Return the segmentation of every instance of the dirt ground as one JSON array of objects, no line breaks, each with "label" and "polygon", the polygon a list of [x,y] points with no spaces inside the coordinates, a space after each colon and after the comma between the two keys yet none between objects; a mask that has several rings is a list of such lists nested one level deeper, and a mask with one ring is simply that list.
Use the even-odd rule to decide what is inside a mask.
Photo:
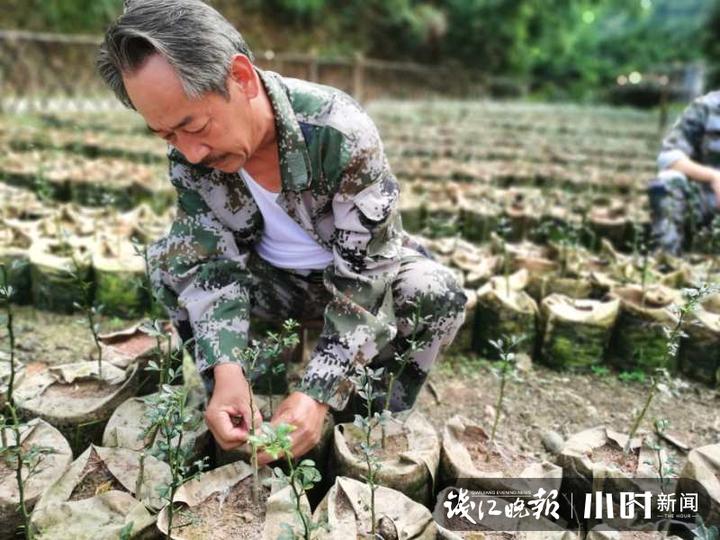
[{"label": "dirt ground", "polygon": [[[601,425],[623,432],[628,431],[637,410],[641,408],[649,387],[649,380],[625,382],[614,371],[604,375],[560,373],[537,364],[523,366],[517,373],[520,380],[509,380],[497,437],[501,442],[539,457],[552,458],[541,442],[549,429],[566,438],[581,430]],[[490,363],[455,348],[445,353],[431,375],[419,398],[418,408],[427,414],[437,429],[441,431],[446,420],[456,414],[462,414],[491,428],[500,383],[492,372]],[[641,427],[651,431],[655,418],[669,420],[668,434],[690,448],[720,442],[720,392],[702,384],[676,376],[670,386],[657,394]],[[94,349],[87,327],[77,323],[79,316],[53,314],[15,305],[15,325],[18,358],[28,366],[36,362],[57,364],[87,359]],[[110,331],[129,326],[131,322],[118,319],[101,320],[102,331]],[[668,443],[667,447],[678,459],[677,472],[681,470],[684,453]],[[0,333],[4,349],[7,342],[4,327]]]}]

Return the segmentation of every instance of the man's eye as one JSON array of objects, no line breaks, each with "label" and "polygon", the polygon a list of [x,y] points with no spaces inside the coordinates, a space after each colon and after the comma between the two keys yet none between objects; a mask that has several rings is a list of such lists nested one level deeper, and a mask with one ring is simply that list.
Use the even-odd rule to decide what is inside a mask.
[{"label": "man's eye", "polygon": [[192,134],[199,134],[205,131],[209,124],[209,120],[206,124],[199,129],[194,131],[186,130],[187,133]]}]

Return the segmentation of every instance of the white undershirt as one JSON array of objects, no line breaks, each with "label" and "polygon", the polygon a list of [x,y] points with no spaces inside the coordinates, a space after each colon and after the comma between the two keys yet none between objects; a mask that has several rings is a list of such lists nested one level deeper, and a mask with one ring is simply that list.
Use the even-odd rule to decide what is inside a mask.
[{"label": "white undershirt", "polygon": [[260,241],[255,247],[258,255],[272,265],[281,268],[300,270],[322,270],[331,264],[333,260],[333,254],[319,244],[278,205],[276,201],[280,194],[269,191],[255,181],[243,168],[239,172],[259,208],[264,220],[264,228]]}]

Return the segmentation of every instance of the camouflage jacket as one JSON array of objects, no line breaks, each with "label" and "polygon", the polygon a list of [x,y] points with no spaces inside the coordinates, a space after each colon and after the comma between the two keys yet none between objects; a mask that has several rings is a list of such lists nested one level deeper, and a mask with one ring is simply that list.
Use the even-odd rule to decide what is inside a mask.
[{"label": "camouflage jacket", "polygon": [[[378,132],[369,116],[347,95],[334,89],[258,70],[274,108],[282,187],[277,202],[313,239],[333,253],[334,261],[324,272],[324,282],[332,297],[325,310],[321,342],[312,355],[300,390],[338,410],[344,407],[353,387],[348,377],[353,374],[355,364],[368,362],[397,332],[392,311],[391,283],[398,272],[403,233],[398,210],[399,185],[387,162]],[[195,339],[196,362],[201,373],[220,363],[240,362],[239,353],[246,344],[249,322],[241,316],[232,292],[243,279],[249,252],[262,235],[263,217],[240,176],[190,164],[176,149],[170,148],[170,179],[178,193],[178,214],[167,238],[173,250],[163,265],[165,276],[178,294],[178,306],[186,308]]]},{"label": "camouflage jacket", "polygon": [[688,157],[695,161],[704,165],[720,168],[720,91],[709,93],[694,100],[685,110],[682,115],[675,123],[662,142],[662,150],[658,157],[658,165],[661,170],[666,169],[681,158]]}]

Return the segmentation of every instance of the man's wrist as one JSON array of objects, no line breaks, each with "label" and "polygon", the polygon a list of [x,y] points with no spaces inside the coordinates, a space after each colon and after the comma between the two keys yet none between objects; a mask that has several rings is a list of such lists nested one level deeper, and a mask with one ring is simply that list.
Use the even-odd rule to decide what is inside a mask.
[{"label": "man's wrist", "polygon": [[243,367],[239,364],[227,362],[229,363],[224,363],[213,366],[213,375],[215,382],[215,386],[231,382],[236,385],[238,381],[244,381],[245,377]]}]

